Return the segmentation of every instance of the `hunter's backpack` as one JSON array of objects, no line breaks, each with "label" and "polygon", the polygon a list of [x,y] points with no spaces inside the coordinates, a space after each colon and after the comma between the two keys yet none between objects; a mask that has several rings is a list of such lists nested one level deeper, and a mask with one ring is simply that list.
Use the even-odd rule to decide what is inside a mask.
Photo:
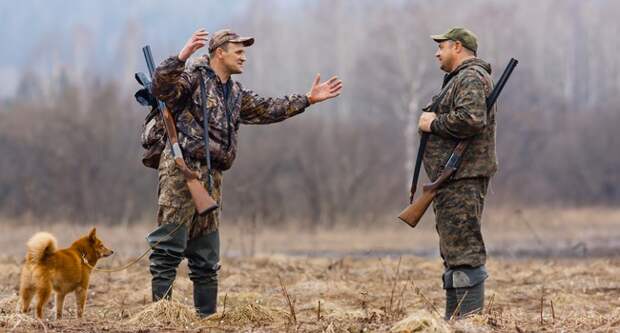
[{"label": "hunter's backpack", "polygon": [[158,105],[156,98],[150,93],[151,81],[144,73],[136,73],[135,76],[137,81],[144,87],[136,92],[134,96],[140,104],[151,108],[150,112],[146,116],[141,128],[140,137],[141,145],[145,150],[142,156],[142,162],[146,167],[158,169],[160,157],[162,152],[165,147],[166,139],[164,124]]}]

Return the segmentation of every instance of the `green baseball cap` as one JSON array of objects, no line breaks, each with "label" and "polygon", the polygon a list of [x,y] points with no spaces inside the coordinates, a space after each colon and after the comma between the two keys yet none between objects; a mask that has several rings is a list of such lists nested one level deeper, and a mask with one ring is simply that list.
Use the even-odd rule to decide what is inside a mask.
[{"label": "green baseball cap", "polygon": [[475,53],[477,52],[478,43],[477,40],[477,36],[471,31],[467,29],[459,27],[456,27],[451,29],[447,32],[443,34],[430,36],[434,41],[438,42],[447,41],[445,40],[459,41],[465,47]]},{"label": "green baseball cap", "polygon": [[254,37],[240,37],[237,33],[233,32],[229,29],[223,29],[214,33],[209,42],[209,53],[213,52],[216,49],[224,44],[229,42],[234,43],[240,43],[246,47],[253,45],[254,41]]}]

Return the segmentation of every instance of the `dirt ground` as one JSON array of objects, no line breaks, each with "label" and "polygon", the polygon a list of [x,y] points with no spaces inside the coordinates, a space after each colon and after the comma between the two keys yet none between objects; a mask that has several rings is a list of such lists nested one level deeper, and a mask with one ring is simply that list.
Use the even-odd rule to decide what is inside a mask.
[{"label": "dirt ground", "polygon": [[223,260],[218,315],[201,321],[192,314],[192,291],[186,267],[182,266],[175,284],[173,301],[165,304],[149,303],[150,295],[148,267],[145,261],[121,273],[96,273],[92,279],[85,319],[75,320],[75,308],[71,295],[66,302],[66,319],[54,321],[52,303],[48,307],[45,321],[37,322],[31,315],[16,314],[19,262],[13,258],[3,258],[0,263],[0,279],[6,282],[0,292],[0,329],[18,331],[43,330],[59,332],[96,331],[128,331],[151,332],[159,331],[288,332],[531,332],[620,332],[620,259],[572,260],[491,260],[488,266],[491,276],[487,284],[487,305],[484,314],[469,319],[447,323],[440,319],[443,305],[443,295],[440,284],[441,266],[439,261],[414,257],[353,259],[297,258],[275,256]]},{"label": "dirt ground", "polygon": [[[562,225],[549,220],[533,219],[526,223],[516,220],[488,226],[486,234],[490,255],[484,314],[463,320],[447,322],[441,319],[443,313],[442,266],[436,253],[432,222],[414,231],[396,223],[384,228],[303,231],[284,228],[256,231],[255,226],[223,227],[222,232],[222,265],[218,313],[207,319],[196,318],[192,309],[192,285],[188,278],[186,264],[182,263],[175,283],[173,301],[151,304],[148,260],[144,260],[120,273],[93,273],[84,319],[75,320],[75,306],[72,294],[65,303],[65,320],[53,320],[53,300],[48,306],[45,321],[36,321],[31,314],[23,315],[16,312],[19,272],[26,240],[36,231],[45,229],[57,235],[62,248],[89,227],[58,224],[42,226],[1,224],[0,229],[0,282],[0,331],[105,332],[211,331],[216,332],[588,332],[620,332],[620,260],[617,242],[618,216],[615,212],[605,218],[585,214],[573,214],[574,222]],[[98,225],[100,236],[118,253],[111,258],[102,260],[97,267],[119,267],[144,251],[144,236],[152,226],[144,225],[110,227]]]}]

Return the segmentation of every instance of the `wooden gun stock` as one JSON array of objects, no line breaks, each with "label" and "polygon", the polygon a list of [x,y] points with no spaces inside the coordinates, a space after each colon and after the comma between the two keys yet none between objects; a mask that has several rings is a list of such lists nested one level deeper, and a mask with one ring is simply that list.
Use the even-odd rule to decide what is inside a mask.
[{"label": "wooden gun stock", "polygon": [[422,194],[417,200],[415,200],[399,214],[398,218],[413,228],[417,226],[418,223],[434,199],[440,186],[448,179],[449,179],[456,170],[456,168],[446,168],[435,182],[428,184],[424,184]]},{"label": "wooden gun stock", "polygon": [[[469,143],[467,140],[458,143],[439,177],[432,183],[423,186],[423,193],[417,200],[413,200],[415,192],[420,168],[426,144],[429,134],[424,132],[421,139],[415,166],[410,195],[410,205],[399,214],[398,218],[413,228],[416,226],[436,195],[439,187],[451,177],[456,171],[460,164],[462,156]],[[498,83],[494,88],[486,101],[488,113],[492,109],[504,86],[518,63],[517,59],[511,58]],[[434,110],[443,96],[443,92],[437,99],[433,107]]]},{"label": "wooden gun stock", "polygon": [[436,190],[423,190],[422,195],[418,199],[413,201],[410,205],[403,210],[398,217],[399,219],[407,224],[413,228],[417,226],[418,223],[429,206],[432,202],[436,194]]},{"label": "wooden gun stock", "polygon": [[[197,211],[199,215],[204,215],[218,208],[218,204],[210,195],[200,181],[200,173],[192,170],[188,167],[183,157],[182,151],[178,142],[178,138],[175,124],[171,113],[165,106],[163,102],[158,101],[158,107],[162,117],[167,137],[172,150],[172,154],[177,167],[184,177]],[[150,48],[148,45],[142,48],[147,64],[149,73],[153,78],[155,68]],[[148,89],[151,89],[150,84]]]},{"label": "wooden gun stock", "polygon": [[218,208],[217,202],[210,196],[208,192],[199,180],[201,175],[196,171],[190,169],[183,158],[178,141],[176,129],[172,116],[167,108],[162,107],[162,114],[166,131],[173,151],[173,156],[177,167],[184,177],[197,211],[199,215],[204,215]]}]

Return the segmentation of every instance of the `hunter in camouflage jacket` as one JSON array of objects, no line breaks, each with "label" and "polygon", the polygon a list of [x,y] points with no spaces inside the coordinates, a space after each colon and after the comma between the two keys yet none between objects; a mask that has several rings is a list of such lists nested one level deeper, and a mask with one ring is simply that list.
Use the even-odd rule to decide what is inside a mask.
[{"label": "hunter in camouflage jacket", "polygon": [[155,97],[163,101],[175,117],[179,141],[184,153],[192,161],[205,162],[203,115],[200,94],[200,79],[205,81],[207,104],[210,114],[209,121],[210,153],[212,167],[221,171],[229,169],[235,159],[237,150],[237,133],[240,124],[265,124],[278,122],[303,112],[310,104],[306,96],[295,94],[280,98],[263,98],[251,91],[243,89],[240,83],[230,79],[226,83],[229,92],[227,100],[224,96],[224,85],[208,64],[208,59],[205,55],[186,70],[185,63],[179,60],[177,56],[172,56],[164,61],[156,70],[153,80],[153,90]]},{"label": "hunter in camouflage jacket", "polygon": [[[209,111],[209,148],[211,163],[211,177],[213,181],[211,194],[221,207],[222,201],[221,195],[222,171],[229,169],[235,159],[237,148],[237,134],[240,124],[265,124],[278,122],[303,112],[310,104],[306,95],[291,95],[281,98],[263,98],[244,88],[230,77],[225,86],[209,65],[206,56],[199,58],[187,66],[174,55],[166,60],[156,69],[153,80],[153,90],[155,97],[165,102],[175,118],[179,142],[189,167],[201,173],[203,186],[207,186],[207,167],[205,155],[204,127],[200,88],[200,79],[204,80],[207,99],[206,105]],[[219,229],[220,217],[220,208],[204,216],[197,215],[185,180],[175,164],[169,146],[165,147],[159,165],[159,173],[158,224],[171,223],[177,224],[189,221],[189,231],[190,239],[195,239]],[[225,87],[228,92],[227,99],[224,96]]]},{"label": "hunter in camouflage jacket", "polygon": [[496,124],[495,119],[496,107],[487,113],[486,98],[493,88],[490,65],[479,58],[472,58],[464,62],[445,77],[445,84],[442,90],[424,110],[428,112],[437,98],[442,97],[436,110],[437,117],[431,124],[432,134],[429,138],[424,156],[424,163],[425,169],[431,180],[437,179],[452,152],[459,141],[467,139],[470,143],[464,154],[461,164],[454,176],[454,180],[467,178],[490,177],[496,172],[498,166],[496,157],[495,138]]}]

